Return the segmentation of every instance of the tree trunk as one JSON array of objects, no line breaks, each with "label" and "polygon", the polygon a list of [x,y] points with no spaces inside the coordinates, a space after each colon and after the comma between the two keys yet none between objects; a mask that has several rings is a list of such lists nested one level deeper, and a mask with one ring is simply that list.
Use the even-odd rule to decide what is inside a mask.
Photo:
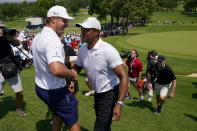
[{"label": "tree trunk", "polygon": [[124,36],[125,34],[125,18],[123,16],[122,25],[122,32]]},{"label": "tree trunk", "polygon": [[128,17],[127,15],[126,22],[126,34],[125,35],[129,34],[128,33]]},{"label": "tree trunk", "polygon": [[114,18],[112,14],[111,15],[111,22],[112,26],[114,22]]},{"label": "tree trunk", "polygon": [[116,17],[117,22],[117,26],[119,23],[119,16]]}]

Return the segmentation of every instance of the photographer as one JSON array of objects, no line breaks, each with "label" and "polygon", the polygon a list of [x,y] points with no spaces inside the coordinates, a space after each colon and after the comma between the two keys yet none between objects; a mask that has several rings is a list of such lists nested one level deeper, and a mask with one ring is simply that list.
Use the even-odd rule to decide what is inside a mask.
[{"label": "photographer", "polygon": [[13,89],[16,95],[16,111],[19,116],[24,117],[27,115],[23,110],[22,107],[23,97],[22,86],[19,69],[18,69],[15,61],[13,56],[13,52],[11,46],[11,45],[16,46],[20,45],[20,41],[16,38],[16,31],[15,29],[11,29],[3,28],[3,34],[0,38],[0,92],[3,93],[2,91],[4,87],[5,81],[7,81]]},{"label": "photographer", "polygon": [[[158,53],[154,50],[152,50],[148,52],[147,58],[148,64],[147,62],[146,73],[145,71],[146,75],[146,78],[143,80],[146,82],[146,86],[147,86],[149,92],[148,99],[150,101],[151,101],[153,94],[154,87],[155,83],[155,79],[156,77],[154,73],[151,72],[154,72],[155,68],[155,66],[157,63]],[[150,78],[150,84],[147,84],[147,78]]]},{"label": "photographer", "polygon": [[[141,101],[143,99],[142,92],[142,91],[136,88],[136,86],[137,82],[140,82],[141,81],[142,69],[142,64],[140,60],[139,61],[138,56],[139,56],[137,50],[133,49],[132,48],[131,53],[130,58],[129,56],[127,62],[126,60],[126,64],[128,67],[128,74],[130,83],[134,86],[137,90],[139,94],[139,99],[137,100]],[[128,94],[131,99],[131,94],[129,90],[128,89]]]}]

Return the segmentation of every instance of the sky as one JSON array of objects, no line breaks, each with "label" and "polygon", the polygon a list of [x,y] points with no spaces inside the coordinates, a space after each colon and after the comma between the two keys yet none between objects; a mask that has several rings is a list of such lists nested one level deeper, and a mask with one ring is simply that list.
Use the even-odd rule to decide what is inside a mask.
[{"label": "sky", "polygon": [[[0,3],[4,3],[15,2],[21,2],[25,0],[0,0]],[[38,1],[36,0],[26,0],[24,1],[31,2]]]}]

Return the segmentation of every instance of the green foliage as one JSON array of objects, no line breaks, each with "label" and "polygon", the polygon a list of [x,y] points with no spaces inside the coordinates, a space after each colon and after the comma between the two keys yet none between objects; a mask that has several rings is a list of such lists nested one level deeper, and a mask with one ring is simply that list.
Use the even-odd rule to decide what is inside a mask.
[{"label": "green foliage", "polygon": [[6,4],[3,6],[1,6],[1,19],[6,20],[7,20],[7,18],[11,21],[12,19],[13,21],[13,19],[16,13],[17,15],[20,10],[19,6],[17,5],[19,4]]},{"label": "green foliage", "polygon": [[197,12],[197,0],[187,0],[184,5],[184,8],[185,12]]},{"label": "green foliage", "polygon": [[172,10],[178,6],[178,0],[156,0],[156,1],[158,4],[162,9],[166,8]]},{"label": "green foliage", "polygon": [[79,8],[82,1],[78,0],[68,0],[68,5],[67,3],[68,6],[67,7],[71,14],[72,12],[75,17],[76,13],[78,13],[80,8]]},{"label": "green foliage", "polygon": [[38,0],[35,2],[30,2],[24,1],[21,3],[20,3],[0,4],[0,19],[3,20],[13,20],[15,16],[16,17],[42,17],[46,18],[46,16],[48,9],[55,5],[61,5],[67,8],[68,12],[74,14],[74,16],[78,13],[80,8],[86,8],[88,4],[88,0]]},{"label": "green foliage", "polygon": [[55,5],[56,5],[56,0],[39,0],[36,2],[38,9],[37,7],[38,11],[37,13],[39,13],[35,15],[46,18],[47,13],[49,9],[50,8]]}]

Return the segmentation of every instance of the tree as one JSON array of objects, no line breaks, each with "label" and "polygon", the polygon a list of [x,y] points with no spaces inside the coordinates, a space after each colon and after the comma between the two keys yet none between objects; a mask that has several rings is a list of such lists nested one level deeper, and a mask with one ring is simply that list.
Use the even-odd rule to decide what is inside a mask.
[{"label": "tree", "polygon": [[81,1],[79,0],[68,0],[68,7],[67,7],[69,11],[69,12],[73,13],[74,17],[76,14],[77,12],[78,14],[80,7]]},{"label": "tree", "polygon": [[108,14],[107,7],[108,9],[107,2],[109,1],[105,0],[90,0],[89,3],[89,7],[88,12],[90,15],[97,14],[98,14],[98,19],[102,20],[105,19],[106,19],[106,17]]},{"label": "tree", "polygon": [[187,0],[184,5],[183,7],[184,7],[185,12],[195,12],[196,14],[197,10],[197,0]]},{"label": "tree", "polygon": [[35,15],[45,18],[46,18],[48,10],[53,6],[56,5],[56,0],[39,0],[36,2],[37,8],[36,14],[37,13],[39,13]]},{"label": "tree", "polygon": [[154,8],[155,2],[154,0],[90,0],[89,6],[90,6],[89,10],[89,14],[98,14],[98,18],[101,19],[106,19],[106,16],[109,15],[111,16],[111,22],[113,25],[114,21],[114,17],[116,17],[117,21],[118,24],[120,17],[122,18],[123,28],[123,34],[126,35],[127,35],[128,31],[128,24],[129,20],[133,19],[133,18],[137,17],[137,19],[144,20],[144,21],[149,18],[149,17],[152,13]]},{"label": "tree", "polygon": [[168,11],[168,9],[172,10],[178,6],[178,1],[180,0],[156,0],[156,1],[158,4],[162,9],[166,8]]},{"label": "tree", "polygon": [[123,18],[123,35],[127,35],[128,31],[128,24],[129,20],[135,20],[133,19],[141,20],[143,25],[145,25],[145,23],[149,18],[152,14],[155,6],[155,1],[153,0],[122,0],[123,4],[122,8],[121,9],[121,15]]},{"label": "tree", "polygon": [[2,15],[2,17],[5,21],[7,17],[8,18],[9,18],[10,21],[12,21],[15,15],[18,14],[19,8],[17,5],[18,4],[4,4],[4,5],[1,11]]}]

